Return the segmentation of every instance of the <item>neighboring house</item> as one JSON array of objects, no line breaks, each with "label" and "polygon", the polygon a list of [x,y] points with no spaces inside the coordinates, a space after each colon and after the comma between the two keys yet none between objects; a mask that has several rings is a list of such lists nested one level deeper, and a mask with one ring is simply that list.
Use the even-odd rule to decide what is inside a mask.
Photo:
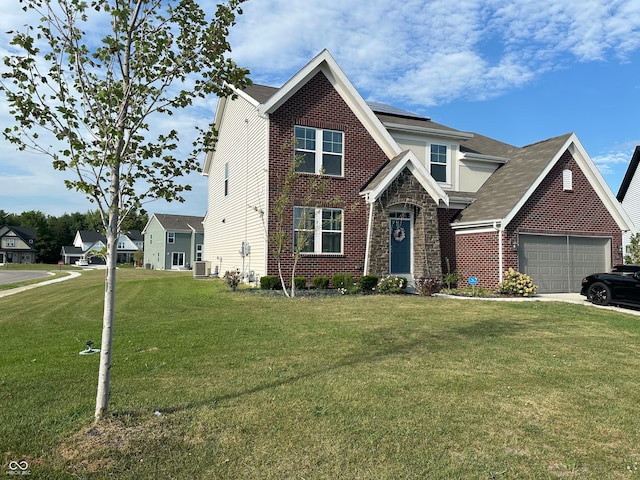
[{"label": "neighboring house", "polygon": [[[585,274],[607,270],[620,262],[621,232],[629,229],[629,220],[574,133],[519,148],[487,137],[438,124],[425,117],[382,104],[365,102],[328,52],[324,50],[280,88],[253,85],[219,102],[214,125],[219,134],[216,147],[205,159],[202,173],[208,177],[208,209],[204,223],[205,239],[204,258],[222,272],[237,268],[257,276],[278,274],[272,239],[276,229],[274,205],[295,156],[303,159],[286,214],[288,250],[280,259],[287,276],[292,271],[294,230],[308,232],[313,239],[297,266],[296,275],[308,277],[339,273],[387,275],[403,275],[411,280],[425,276],[440,277],[448,268],[459,271],[464,286],[472,275],[482,287],[494,288],[510,267],[532,276],[542,292],[577,292]],[[328,182],[323,196],[309,195],[317,178]]]},{"label": "neighboring house", "polygon": [[630,218],[632,223],[630,231],[623,233],[623,251],[626,252],[632,235],[637,234],[640,223],[640,170],[637,169],[640,162],[640,146],[636,146],[635,150],[630,162],[618,192],[617,197],[623,208]]},{"label": "neighboring house", "polygon": [[142,233],[144,237],[144,263],[147,268],[163,270],[183,270],[192,268],[193,262],[202,260],[204,237],[203,224],[203,217],[165,214],[154,214],[149,220]]},{"label": "neighboring house", "polygon": [[12,226],[4,226],[0,227],[0,264],[9,263],[35,263],[36,259],[36,227]]},{"label": "neighboring house", "polygon": [[[72,264],[78,261],[85,261],[91,264],[105,264],[104,259],[97,255],[105,249],[107,245],[107,241],[105,236],[97,232],[82,230],[76,232],[72,246],[63,246],[61,250],[61,255],[62,259],[65,264]],[[131,230],[126,232],[121,233],[117,241],[117,263],[121,264],[133,262],[136,251],[143,249],[144,244],[141,232],[137,230]]]}]

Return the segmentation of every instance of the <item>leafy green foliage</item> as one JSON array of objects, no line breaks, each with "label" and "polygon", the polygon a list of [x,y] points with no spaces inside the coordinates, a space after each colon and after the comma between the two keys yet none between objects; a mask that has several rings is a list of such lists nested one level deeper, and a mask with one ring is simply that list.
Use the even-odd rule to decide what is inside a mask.
[{"label": "leafy green foliage", "polygon": [[224,273],[223,279],[225,283],[232,291],[236,291],[238,286],[242,280],[242,273],[238,270],[234,270],[232,271],[228,271]]},{"label": "leafy green foliage", "polygon": [[640,233],[635,233],[637,234],[632,235],[624,258],[625,263],[630,264],[640,264]]},{"label": "leafy green foliage", "polygon": [[315,288],[319,290],[323,290],[328,288],[329,284],[329,278],[326,276],[315,276],[313,279],[312,283],[314,287]]},{"label": "leafy green foliage", "polygon": [[407,279],[403,277],[392,275],[390,275],[385,277],[379,281],[376,289],[378,293],[385,294],[396,294],[403,293],[407,286]]},{"label": "leafy green foliage", "polygon": [[295,278],[294,276],[295,289],[298,290],[302,290],[307,288],[307,284],[306,277],[302,276],[296,276]]},{"label": "leafy green foliage", "polygon": [[363,275],[358,280],[358,284],[362,292],[366,293],[370,293],[374,291],[377,285],[378,281],[378,276],[374,275]]},{"label": "leafy green foliage", "polygon": [[337,273],[332,276],[332,284],[334,288],[346,288],[351,286],[354,282],[353,276],[348,273]]},{"label": "leafy green foliage", "polygon": [[279,276],[275,275],[266,275],[261,277],[260,278],[260,288],[263,290],[278,290],[282,289],[281,281]]},{"label": "leafy green foliage", "polygon": [[418,277],[414,281],[415,288],[418,294],[426,296],[431,296],[439,292],[442,288],[442,283],[439,278],[433,277]]}]

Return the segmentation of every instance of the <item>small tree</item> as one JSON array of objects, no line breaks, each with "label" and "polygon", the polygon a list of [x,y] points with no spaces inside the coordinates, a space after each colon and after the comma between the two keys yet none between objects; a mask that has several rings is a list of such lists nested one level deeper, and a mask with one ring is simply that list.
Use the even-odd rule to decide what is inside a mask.
[{"label": "small tree", "polygon": [[[203,129],[194,126],[198,134],[190,154],[175,156],[180,137],[175,129],[163,128],[160,122],[175,111],[192,105],[194,100],[212,94],[228,97],[232,92],[229,86],[244,87],[248,82],[246,69],[239,68],[226,56],[230,49],[226,37],[243,0],[230,0],[217,6],[210,19],[195,0],[21,0],[24,11],[39,14],[40,23],[14,35],[11,44],[17,49],[3,60],[7,69],[0,87],[6,96],[16,123],[4,130],[5,137],[20,148],[52,156],[54,168],[72,173],[74,178],[65,181],[67,187],[82,192],[97,206],[107,241],[103,328],[95,417],[97,421],[105,414],[108,405],[114,316],[115,312],[116,242],[124,220],[145,202],[155,199],[184,201],[181,193],[191,188],[179,182],[179,178],[199,169],[198,157],[213,146],[216,132],[209,126]],[[93,25],[108,25],[110,30],[98,43],[85,30],[90,19]],[[154,137],[150,135],[153,125],[161,132]]]},{"label": "small tree", "polygon": [[630,242],[627,249],[624,259],[625,263],[630,264],[640,264],[640,232],[631,236]]}]

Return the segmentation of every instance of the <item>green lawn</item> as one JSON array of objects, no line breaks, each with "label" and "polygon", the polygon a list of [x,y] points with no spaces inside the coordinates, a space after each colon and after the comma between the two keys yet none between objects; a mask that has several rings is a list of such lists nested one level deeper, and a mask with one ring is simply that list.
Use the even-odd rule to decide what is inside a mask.
[{"label": "green lawn", "polygon": [[31,478],[286,479],[640,479],[640,416],[638,407],[640,364],[640,317],[580,305],[530,301],[520,303],[402,296],[342,296],[291,299],[230,291],[218,280],[194,280],[191,274],[127,269],[119,272],[110,415],[98,425],[92,425],[99,355],[79,356],[87,340],[100,341],[104,271],[84,271],[81,277],[0,299],[0,473],[9,472],[10,462],[27,461]]}]

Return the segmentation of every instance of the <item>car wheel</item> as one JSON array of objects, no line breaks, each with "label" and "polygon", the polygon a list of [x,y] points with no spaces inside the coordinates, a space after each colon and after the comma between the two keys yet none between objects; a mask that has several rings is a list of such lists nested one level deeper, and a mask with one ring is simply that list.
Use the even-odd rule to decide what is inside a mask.
[{"label": "car wheel", "polygon": [[602,282],[595,283],[589,288],[587,297],[591,303],[598,305],[604,306],[608,305],[611,301],[611,291],[609,287]]}]

